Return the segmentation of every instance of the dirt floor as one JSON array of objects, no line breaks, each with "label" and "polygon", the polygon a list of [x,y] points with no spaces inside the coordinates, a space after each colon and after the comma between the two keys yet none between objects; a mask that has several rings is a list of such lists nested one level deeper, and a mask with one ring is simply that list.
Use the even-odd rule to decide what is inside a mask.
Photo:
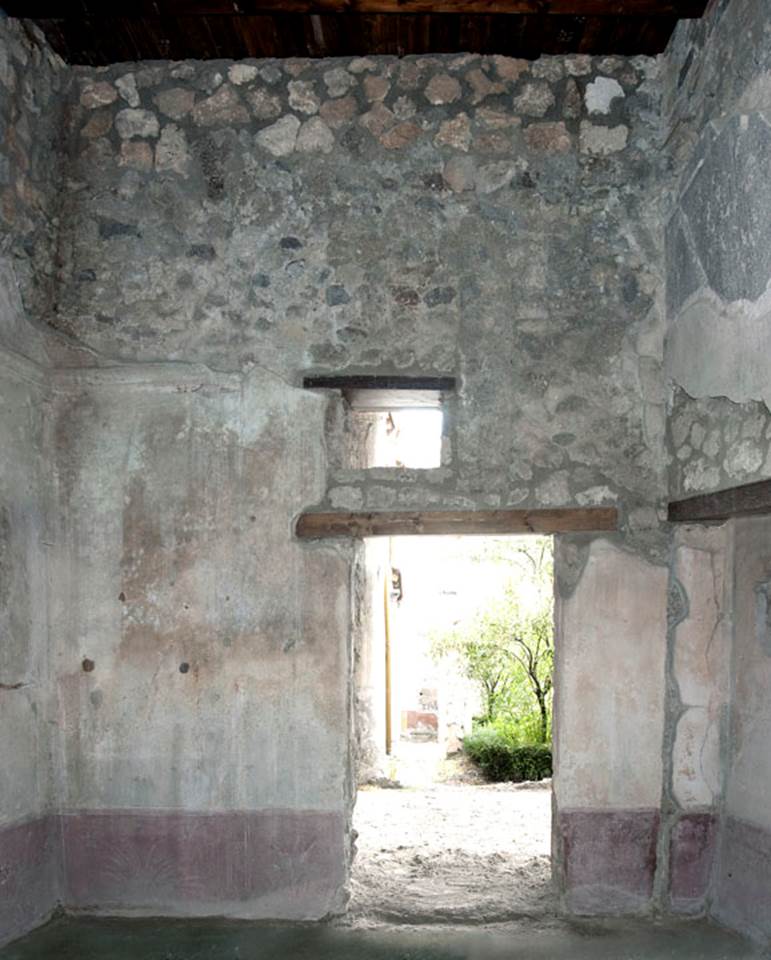
[{"label": "dirt floor", "polygon": [[426,922],[485,923],[553,913],[550,855],[551,783],[527,784],[484,784],[468,767],[443,763],[421,744],[397,767],[402,788],[368,786],[360,788],[354,813],[357,851],[353,866],[350,917],[355,922],[421,923]]}]

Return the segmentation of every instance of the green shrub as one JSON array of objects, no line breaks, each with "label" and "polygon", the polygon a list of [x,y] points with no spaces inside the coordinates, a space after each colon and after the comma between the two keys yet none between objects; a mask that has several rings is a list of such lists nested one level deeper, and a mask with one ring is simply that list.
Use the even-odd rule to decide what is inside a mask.
[{"label": "green shrub", "polygon": [[552,775],[552,754],[550,746],[543,744],[519,745],[512,735],[492,726],[479,728],[464,738],[464,750],[471,759],[478,764],[488,778],[496,782],[505,781],[521,782],[525,781],[541,780]]}]

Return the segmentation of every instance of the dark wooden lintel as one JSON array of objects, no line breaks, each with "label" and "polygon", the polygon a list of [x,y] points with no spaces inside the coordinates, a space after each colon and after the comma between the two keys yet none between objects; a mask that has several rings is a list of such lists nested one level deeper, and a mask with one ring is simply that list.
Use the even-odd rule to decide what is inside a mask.
[{"label": "dark wooden lintel", "polygon": [[314,376],[303,377],[303,386],[308,389],[373,390],[405,390],[450,392],[455,389],[455,378],[451,376],[414,376],[392,375],[332,375]]},{"label": "dark wooden lintel", "polygon": [[671,502],[668,506],[668,518],[670,522],[681,523],[718,522],[733,518],[760,514],[771,513],[771,479],[769,479]]},{"label": "dark wooden lintel", "polygon": [[504,534],[547,534],[581,532],[604,532],[617,530],[617,510],[613,507],[593,507],[522,510],[432,511],[351,513],[347,512],[312,512],[301,514],[296,525],[296,534],[299,539],[356,538],[382,536],[477,534],[497,535]]}]

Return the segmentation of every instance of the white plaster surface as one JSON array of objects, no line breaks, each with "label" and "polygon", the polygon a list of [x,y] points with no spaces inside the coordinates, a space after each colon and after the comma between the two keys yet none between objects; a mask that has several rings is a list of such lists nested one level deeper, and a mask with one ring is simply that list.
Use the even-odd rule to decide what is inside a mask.
[{"label": "white plaster surface", "polygon": [[729,524],[714,528],[681,527],[676,530],[675,573],[688,599],[688,615],[675,627],[673,669],[682,703],[686,710],[678,722],[673,750],[673,789],[675,797],[684,809],[712,805],[719,797],[722,779],[720,746],[722,726],[725,722],[730,682],[731,635],[730,598],[731,583],[730,572],[731,531]]},{"label": "white plaster surface", "polygon": [[754,305],[742,300],[727,305],[712,293],[703,291],[694,297],[683,309],[668,333],[665,356],[668,375],[693,397],[725,396],[737,403],[762,399],[771,409],[771,291],[767,291]]},{"label": "white plaster surface", "polygon": [[599,539],[592,544],[584,572],[572,596],[557,601],[557,617],[554,742],[556,755],[555,792],[560,808],[656,808],[660,804],[662,776],[662,740],[664,720],[664,673],[666,649],[666,605],[667,571]]},{"label": "white plaster surface", "polygon": [[732,755],[725,804],[727,814],[771,830],[771,698],[771,657],[758,642],[756,618],[757,612],[755,586],[771,579],[771,517],[753,517],[735,521],[735,551],[734,670],[732,700]]}]

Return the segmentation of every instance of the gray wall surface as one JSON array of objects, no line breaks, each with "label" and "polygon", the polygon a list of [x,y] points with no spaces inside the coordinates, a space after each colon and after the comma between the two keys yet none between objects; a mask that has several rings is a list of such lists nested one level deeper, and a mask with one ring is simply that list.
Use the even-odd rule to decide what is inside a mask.
[{"label": "gray wall surface", "polygon": [[54,678],[56,663],[49,647],[49,569],[51,485],[51,460],[46,435],[51,396],[47,374],[34,360],[45,359],[43,333],[32,323],[39,318],[49,285],[55,237],[52,208],[61,154],[55,145],[64,68],[33,29],[25,30],[16,22],[0,21],[0,753],[0,942],[24,932],[50,914],[58,899],[58,844],[52,816],[56,803]]},{"label": "gray wall surface", "polygon": [[[727,642],[704,670],[702,656],[719,624],[727,545],[719,536],[674,538],[663,520],[667,497],[769,475],[766,314],[768,8],[753,2],[714,5],[704,22],[680,25],[666,58],[545,58],[534,62],[472,56],[124,64],[105,68],[65,68],[16,22],[0,22],[0,111],[7,131],[1,152],[0,338],[7,349],[0,364],[0,436],[10,456],[0,466],[0,621],[4,629],[0,746],[4,857],[13,864],[14,913],[0,916],[0,940],[39,920],[24,904],[130,911],[312,919],[343,910],[352,844],[354,671],[362,667],[361,624],[352,624],[352,598],[362,591],[353,545],[303,545],[291,535],[297,514],[315,505],[352,509],[619,506],[621,532],[611,537],[561,537],[557,552],[558,670],[555,876],[566,910],[641,912],[656,904],[698,914],[712,896],[725,758],[718,743],[726,714]],[[459,388],[448,404],[441,466],[429,471],[349,469],[344,461],[346,421],[342,400],[300,387],[308,371],[450,374]],[[585,715],[578,664],[606,666],[614,687],[591,717]],[[579,767],[578,728],[595,747],[589,775]],[[629,689],[629,662],[639,664],[638,690]],[[745,929],[747,913],[723,914]]]},{"label": "gray wall surface", "polygon": [[668,148],[678,176],[667,204],[665,233],[667,272],[667,372],[673,383],[669,438],[672,493],[682,495],[731,486],[771,476],[771,209],[771,28],[766,0],[712,3],[710,14],[700,21],[683,21],[676,30],[664,59],[664,110]]}]

